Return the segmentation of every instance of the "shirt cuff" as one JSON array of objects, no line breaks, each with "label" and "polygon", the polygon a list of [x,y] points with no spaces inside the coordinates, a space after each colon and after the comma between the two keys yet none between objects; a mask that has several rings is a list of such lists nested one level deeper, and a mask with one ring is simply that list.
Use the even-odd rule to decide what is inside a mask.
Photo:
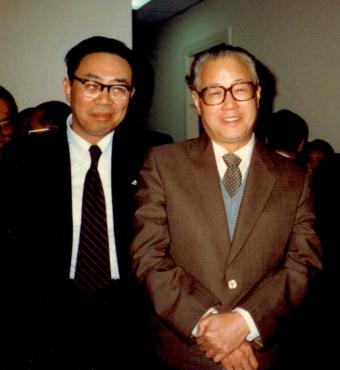
[{"label": "shirt cuff", "polygon": [[237,312],[241,314],[245,320],[249,328],[250,333],[248,335],[246,339],[250,342],[254,340],[256,338],[260,336],[260,334],[252,317],[249,312],[239,307],[237,307],[232,310],[233,312]]},{"label": "shirt cuff", "polygon": [[[201,320],[207,316],[211,314],[217,314],[218,312],[218,310],[214,307],[210,307],[201,318],[200,320]],[[198,337],[199,323],[197,323],[193,330],[191,335],[194,337]]]}]

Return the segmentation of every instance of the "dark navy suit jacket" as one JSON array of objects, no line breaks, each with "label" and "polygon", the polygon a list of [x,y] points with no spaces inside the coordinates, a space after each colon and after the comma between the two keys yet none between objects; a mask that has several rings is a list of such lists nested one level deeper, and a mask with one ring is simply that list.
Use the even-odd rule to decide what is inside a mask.
[{"label": "dark navy suit jacket", "polygon": [[[2,275],[1,279],[9,313],[9,336],[13,337],[15,352],[23,355],[23,361],[48,367],[57,362],[64,366],[64,357],[74,356],[74,367],[86,362],[88,366],[99,366],[97,360],[101,359],[103,368],[107,367],[105,355],[117,358],[121,352],[118,346],[131,348],[131,338],[138,339],[139,325],[143,325],[141,313],[143,305],[130,271],[129,251],[132,234],[130,225],[133,209],[133,196],[136,186],[136,179],[147,147],[169,140],[161,135],[158,141],[145,130],[131,127],[128,122],[123,122],[116,128],[113,140],[112,161],[112,192],[115,240],[121,279],[117,282],[112,282],[111,286],[96,299],[90,299],[76,288],[69,276],[72,250],[72,206],[70,158],[66,130],[38,135],[21,140],[8,147],[0,168],[1,192],[5,195],[1,213]],[[11,313],[17,308],[23,313],[19,318]],[[18,338],[24,338],[18,351]],[[108,345],[108,351],[101,353],[102,347]]]}]

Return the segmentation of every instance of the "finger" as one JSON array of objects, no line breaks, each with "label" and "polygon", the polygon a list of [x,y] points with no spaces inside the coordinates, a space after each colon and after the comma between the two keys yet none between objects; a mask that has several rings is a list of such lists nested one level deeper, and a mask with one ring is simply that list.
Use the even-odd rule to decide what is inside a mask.
[{"label": "finger", "polygon": [[213,360],[217,363],[222,362],[223,359],[230,356],[235,357],[244,356],[240,350],[238,349],[231,351],[227,351],[226,348],[220,347],[213,347],[215,348],[210,348],[211,351],[214,350],[214,356]]},{"label": "finger", "polygon": [[250,362],[249,363],[247,359],[242,359],[242,363],[240,369],[241,370],[241,369],[244,370],[254,370]]},{"label": "finger", "polygon": [[211,347],[208,342],[201,337],[197,339],[196,342],[204,352],[209,350]]},{"label": "finger", "polygon": [[232,370],[233,369],[238,365],[239,365],[241,361],[240,357],[241,353],[239,350],[235,350],[235,351],[226,357],[221,360],[221,362],[224,367],[224,369]]},{"label": "finger", "polygon": [[196,342],[200,345],[204,342],[202,337],[200,336],[196,338]]},{"label": "finger", "polygon": [[228,357],[224,359],[223,359],[221,363],[223,367],[223,370],[229,370],[231,367],[232,366],[230,360],[229,362],[229,357]]},{"label": "finger", "polygon": [[220,363],[222,360],[224,356],[223,356],[219,354],[217,356],[216,354],[213,358],[213,361],[216,363]]},{"label": "finger", "polygon": [[249,343],[246,342],[242,344],[240,348],[252,369],[258,369],[259,365],[255,355],[253,349]]},{"label": "finger", "polygon": [[251,366],[246,357],[244,357],[242,351],[239,351],[239,355],[235,363],[235,370],[253,370]]},{"label": "finger", "polygon": [[197,343],[199,347],[202,352],[206,352],[209,348],[206,342],[205,340],[204,342],[204,340],[200,338],[196,340]]},{"label": "finger", "polygon": [[244,351],[237,349],[231,354],[225,358],[221,361],[224,368],[230,370],[230,369],[241,370],[255,370],[258,368],[254,368],[250,362],[248,358],[249,357],[245,355]]},{"label": "finger", "polygon": [[252,369],[254,369],[255,370],[259,368],[259,364],[257,359],[254,353],[252,353],[248,358],[249,360],[250,365],[251,363]]},{"label": "finger", "polygon": [[[217,354],[215,350],[209,349],[211,350],[206,351],[206,357],[212,359],[214,359]],[[220,362],[222,360],[217,361],[213,360],[216,362]]]}]

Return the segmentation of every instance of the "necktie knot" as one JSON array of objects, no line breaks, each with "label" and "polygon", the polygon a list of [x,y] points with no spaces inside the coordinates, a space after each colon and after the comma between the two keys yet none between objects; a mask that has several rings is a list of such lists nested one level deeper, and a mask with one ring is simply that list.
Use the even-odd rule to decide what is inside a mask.
[{"label": "necktie knot", "polygon": [[96,145],[92,145],[89,149],[89,150],[91,157],[91,167],[93,167],[97,168],[99,159],[102,153],[100,148]]},{"label": "necktie knot", "polygon": [[241,164],[241,159],[236,155],[232,153],[228,153],[223,156],[223,157],[225,164],[226,162],[227,167],[232,167],[239,166],[240,162]]},{"label": "necktie knot", "polygon": [[241,159],[236,155],[231,153],[228,153],[223,156],[223,160],[224,160],[227,166],[227,169],[224,176],[223,181],[224,184],[228,193],[229,193],[230,197],[233,197],[237,192],[242,182],[242,177],[241,172],[239,168],[239,164],[241,163]]}]

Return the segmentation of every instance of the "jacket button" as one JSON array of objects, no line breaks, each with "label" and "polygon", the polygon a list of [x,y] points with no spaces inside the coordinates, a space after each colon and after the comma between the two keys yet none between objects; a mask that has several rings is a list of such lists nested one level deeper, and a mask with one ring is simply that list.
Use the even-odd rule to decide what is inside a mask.
[{"label": "jacket button", "polygon": [[237,287],[237,281],[233,279],[228,281],[228,285],[229,289],[236,289]]}]

